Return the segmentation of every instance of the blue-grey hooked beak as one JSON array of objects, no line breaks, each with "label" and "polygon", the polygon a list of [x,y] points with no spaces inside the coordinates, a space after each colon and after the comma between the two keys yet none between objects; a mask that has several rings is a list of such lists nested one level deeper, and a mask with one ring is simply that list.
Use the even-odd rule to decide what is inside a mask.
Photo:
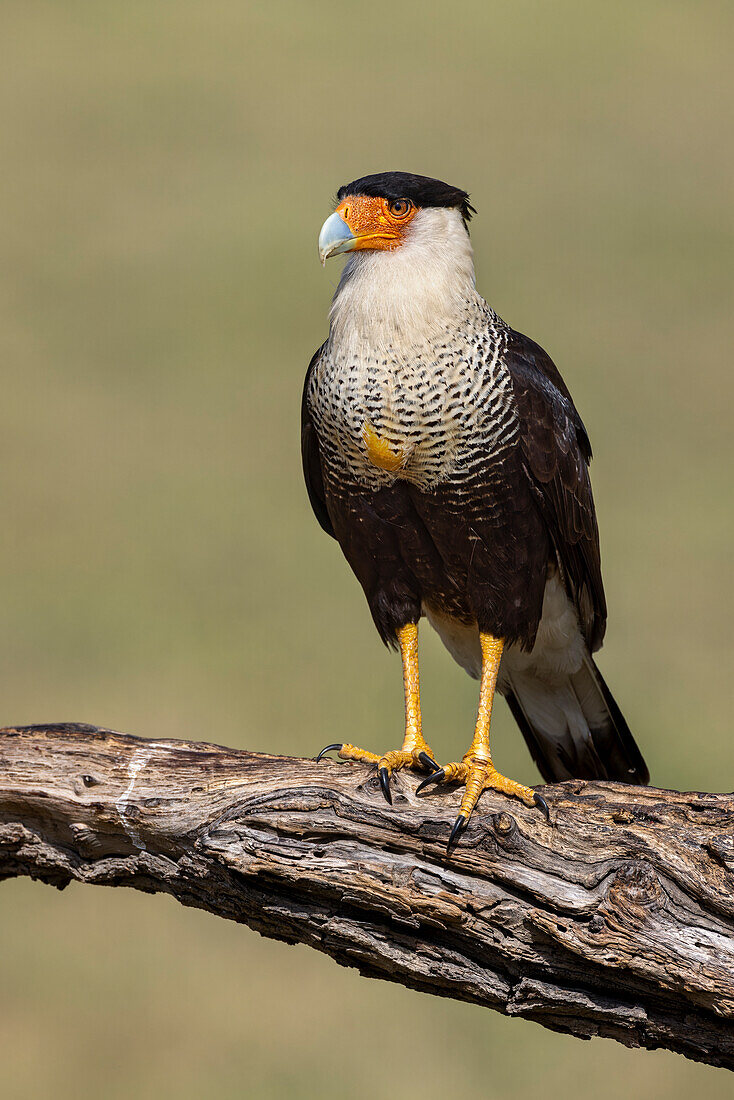
[{"label": "blue-grey hooked beak", "polygon": [[335,212],[324,222],[319,235],[318,244],[319,256],[323,266],[327,258],[334,255],[350,251],[358,238],[352,232],[347,224],[341,216]]}]

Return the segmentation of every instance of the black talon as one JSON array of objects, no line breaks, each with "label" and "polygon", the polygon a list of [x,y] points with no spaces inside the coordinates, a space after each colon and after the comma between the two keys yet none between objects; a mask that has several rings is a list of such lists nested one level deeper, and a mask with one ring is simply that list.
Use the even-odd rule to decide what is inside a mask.
[{"label": "black talon", "polygon": [[334,744],[331,744],[322,749],[316,758],[316,762],[319,762],[324,756],[327,752],[334,750],[340,751],[343,747],[343,743],[338,743]]},{"label": "black talon", "polygon": [[418,758],[424,766],[428,768],[433,772],[438,772],[439,767],[435,761],[424,751],[423,751],[418,754]]},{"label": "black talon", "polygon": [[550,824],[550,813],[548,805],[544,799],[538,794],[534,792],[533,797],[535,805],[541,810],[545,817],[548,824]]},{"label": "black talon", "polygon": [[440,768],[421,782],[416,789],[416,794],[432,783],[439,782],[445,778],[445,770]]},{"label": "black talon", "polygon": [[379,780],[382,791],[388,803],[392,805],[392,799],[389,782],[389,776],[390,774],[387,768],[383,766],[379,770]]},{"label": "black talon", "polygon": [[450,853],[452,849],[456,844],[463,833],[467,829],[468,819],[463,814],[459,814],[453,826],[447,846],[447,852]]}]

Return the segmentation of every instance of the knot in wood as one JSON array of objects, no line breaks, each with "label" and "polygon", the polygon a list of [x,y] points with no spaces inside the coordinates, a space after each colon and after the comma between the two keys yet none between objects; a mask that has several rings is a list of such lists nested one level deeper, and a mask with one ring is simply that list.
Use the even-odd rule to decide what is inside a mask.
[{"label": "knot in wood", "polygon": [[102,845],[99,836],[89,826],[84,823],[73,822],[68,826],[74,841],[82,854],[96,853],[101,849]]},{"label": "knot in wood", "polygon": [[494,819],[493,823],[496,832],[503,836],[508,836],[515,829],[516,823],[511,814],[504,812],[494,815]]},{"label": "knot in wood", "polygon": [[656,870],[648,861],[636,860],[627,864],[617,872],[607,891],[605,908],[607,912],[614,911],[624,924],[645,922],[649,913],[665,906],[666,896]]}]

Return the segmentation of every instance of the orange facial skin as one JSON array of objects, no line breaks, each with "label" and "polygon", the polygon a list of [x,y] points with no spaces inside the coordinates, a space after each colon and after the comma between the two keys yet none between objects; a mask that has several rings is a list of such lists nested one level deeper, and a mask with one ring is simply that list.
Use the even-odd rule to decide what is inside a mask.
[{"label": "orange facial skin", "polygon": [[363,196],[349,196],[337,206],[336,211],[346,223],[356,239],[350,250],[393,250],[401,245],[406,227],[417,213],[417,208],[408,200],[391,201],[386,199]]}]

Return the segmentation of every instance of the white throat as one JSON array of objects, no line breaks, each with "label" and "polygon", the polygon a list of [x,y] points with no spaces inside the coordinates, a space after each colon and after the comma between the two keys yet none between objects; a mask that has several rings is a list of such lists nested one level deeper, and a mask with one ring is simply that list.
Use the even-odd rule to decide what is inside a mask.
[{"label": "white throat", "polygon": [[468,233],[458,209],[424,208],[416,214],[407,231],[405,241],[393,251],[360,251],[352,254],[345,266],[333,300],[330,315],[330,343],[339,347],[368,348],[373,354],[383,348],[394,352],[423,344],[438,332],[446,330],[470,302],[477,300],[472,248]]}]

